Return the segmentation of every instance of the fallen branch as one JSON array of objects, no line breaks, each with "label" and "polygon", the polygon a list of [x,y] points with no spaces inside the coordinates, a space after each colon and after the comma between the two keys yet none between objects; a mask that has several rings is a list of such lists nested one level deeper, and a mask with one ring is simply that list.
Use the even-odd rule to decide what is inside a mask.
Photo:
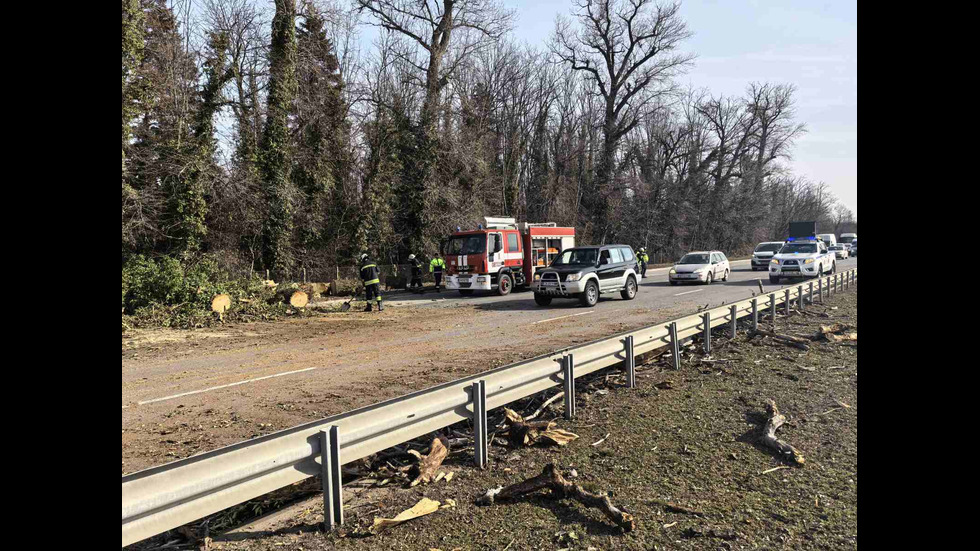
[{"label": "fallen branch", "polygon": [[751,336],[761,335],[762,336],[766,336],[785,344],[798,348],[805,351],[809,351],[809,346],[806,339],[787,335],[783,335],[768,331],[758,329],[751,332]]},{"label": "fallen branch", "polygon": [[539,409],[529,416],[524,418],[525,421],[529,421],[534,419],[540,415],[546,408],[556,401],[564,397],[564,392],[560,392],[546,401],[539,407]]},{"label": "fallen branch", "polygon": [[421,483],[428,483],[433,481],[436,477],[437,471],[448,454],[448,441],[445,437],[441,437],[434,438],[431,444],[429,455],[423,456],[413,450],[408,451],[419,459],[419,463],[413,467],[410,472],[410,476],[414,477],[410,484],[410,488]]},{"label": "fallen branch", "polygon": [[587,507],[598,509],[618,526],[626,532],[634,531],[637,526],[632,515],[614,507],[607,495],[598,495],[587,491],[580,486],[567,481],[552,462],[544,467],[541,474],[521,482],[506,487],[488,490],[486,494],[475,502],[479,505],[492,505],[497,500],[502,500],[522,496],[543,489],[549,489],[560,498],[570,498],[580,502]]},{"label": "fallen branch", "polygon": [[517,447],[530,446],[543,441],[549,442],[562,446],[578,438],[578,435],[565,430],[556,428],[557,424],[553,421],[542,421],[528,422],[516,412],[504,407],[505,416],[509,426],[507,430],[509,440],[512,446]]},{"label": "fallen branch", "polygon": [[805,460],[802,453],[789,444],[782,441],[775,437],[775,432],[784,424],[786,420],[785,416],[780,413],[774,401],[770,399],[767,403],[767,412],[769,417],[763,429],[763,433],[760,439],[761,443],[777,451],[782,457],[790,459],[798,465],[804,464]]},{"label": "fallen branch", "polygon": [[694,515],[697,516],[704,516],[703,512],[692,509],[679,505],[659,500],[653,500],[652,503],[659,505],[671,512]]}]

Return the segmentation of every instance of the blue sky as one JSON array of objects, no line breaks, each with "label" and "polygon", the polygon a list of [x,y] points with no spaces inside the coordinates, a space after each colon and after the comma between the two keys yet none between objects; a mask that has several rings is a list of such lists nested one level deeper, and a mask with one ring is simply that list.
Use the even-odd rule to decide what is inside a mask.
[{"label": "blue sky", "polygon": [[[686,43],[687,50],[698,55],[694,67],[679,79],[681,84],[707,88],[715,95],[742,95],[750,81],[793,83],[797,88],[797,119],[807,125],[809,132],[797,141],[790,164],[796,173],[815,181],[824,181],[843,203],[857,213],[857,11],[856,1],[835,2],[776,0],[687,0],[682,3],[681,15],[694,35]],[[570,14],[572,0],[537,0],[526,2],[503,0],[518,13],[514,32],[518,39],[543,46],[553,29],[555,14]]]}]

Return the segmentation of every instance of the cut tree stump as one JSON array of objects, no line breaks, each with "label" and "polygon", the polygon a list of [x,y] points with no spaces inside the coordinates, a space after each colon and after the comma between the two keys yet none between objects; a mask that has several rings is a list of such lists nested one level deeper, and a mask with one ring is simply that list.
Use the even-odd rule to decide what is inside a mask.
[{"label": "cut tree stump", "polygon": [[231,297],[227,294],[217,294],[213,299],[211,303],[211,307],[212,311],[218,313],[219,315],[224,313],[230,308],[231,302]]},{"label": "cut tree stump", "polygon": [[300,284],[299,289],[305,292],[311,298],[316,298],[327,294],[329,289],[329,283],[314,282],[310,283]]},{"label": "cut tree stump", "polygon": [[544,467],[541,474],[521,482],[505,487],[490,490],[476,501],[476,505],[492,505],[498,500],[504,500],[529,494],[542,489],[550,489],[558,498],[571,498],[588,507],[600,510],[603,514],[626,532],[636,530],[636,523],[633,516],[613,506],[607,495],[598,495],[587,491],[580,486],[567,481],[560,473],[554,463],[550,463]]},{"label": "cut tree stump", "polygon": [[800,451],[789,444],[776,438],[775,433],[786,421],[785,416],[780,413],[774,401],[770,399],[767,402],[767,413],[769,417],[763,428],[763,432],[759,442],[773,449],[782,457],[798,465],[805,464],[805,459]]},{"label": "cut tree stump", "polygon": [[298,289],[284,289],[276,292],[276,299],[287,302],[292,306],[296,308],[303,308],[309,303],[309,297],[307,293]]}]

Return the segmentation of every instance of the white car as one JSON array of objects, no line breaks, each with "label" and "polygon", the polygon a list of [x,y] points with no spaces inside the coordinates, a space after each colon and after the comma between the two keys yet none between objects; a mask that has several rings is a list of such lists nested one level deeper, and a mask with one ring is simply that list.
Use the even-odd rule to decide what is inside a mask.
[{"label": "white car", "polygon": [[834,273],[836,269],[836,253],[828,249],[822,240],[805,239],[801,240],[792,239],[787,241],[779,253],[775,255],[770,262],[769,279],[771,283],[778,284],[781,278],[800,277],[818,277],[826,273]]},{"label": "white car", "polygon": [[696,282],[709,284],[715,280],[727,281],[731,270],[727,257],[721,251],[698,251],[686,254],[669,272],[669,280],[671,285],[676,285],[681,282]]},{"label": "white car", "polygon": [[834,252],[837,259],[847,259],[849,256],[849,245],[845,244],[837,244],[829,247],[829,250]]}]

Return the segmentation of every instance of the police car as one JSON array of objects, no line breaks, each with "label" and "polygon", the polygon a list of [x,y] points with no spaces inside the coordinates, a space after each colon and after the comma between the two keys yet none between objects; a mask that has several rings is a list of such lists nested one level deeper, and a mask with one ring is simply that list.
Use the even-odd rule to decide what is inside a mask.
[{"label": "police car", "polygon": [[824,242],[815,236],[801,238],[788,238],[784,245],[777,254],[773,256],[769,266],[769,281],[777,285],[782,278],[812,277],[818,277],[824,274],[836,273],[836,256],[834,252],[829,250]]}]

